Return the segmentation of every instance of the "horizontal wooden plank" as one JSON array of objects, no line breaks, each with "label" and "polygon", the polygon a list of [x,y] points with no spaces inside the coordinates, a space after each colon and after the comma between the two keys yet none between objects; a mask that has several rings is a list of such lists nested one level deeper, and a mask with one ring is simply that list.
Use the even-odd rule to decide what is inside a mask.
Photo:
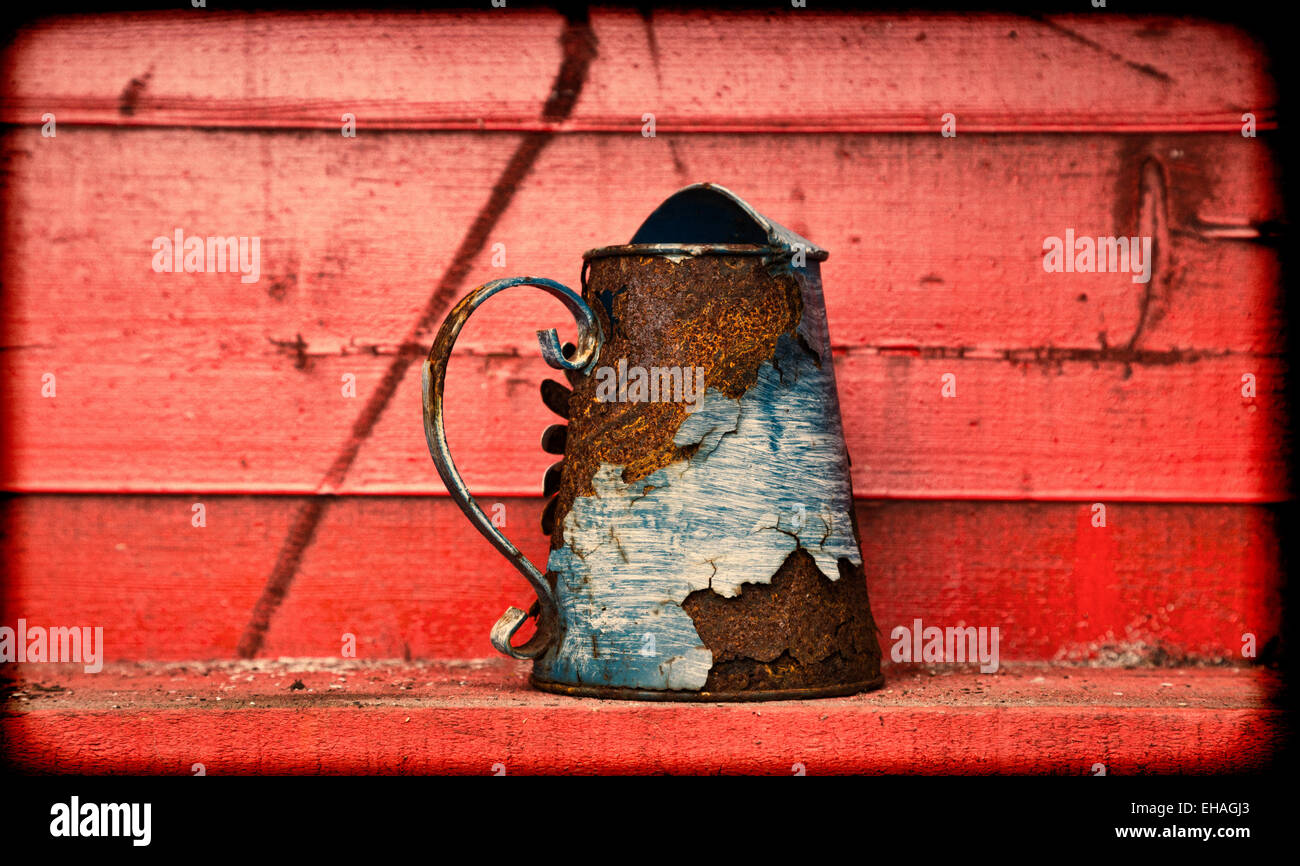
[{"label": "horizontal wooden plank", "polygon": [[[692,138],[677,146],[635,137],[573,136],[553,142],[494,229],[465,286],[522,270],[575,283],[582,249],[626,239],[663,194],[689,179],[753,176],[753,203],[833,250],[824,276],[834,341],[847,351],[837,372],[859,495],[1266,500],[1281,496],[1280,313],[1276,249],[1214,234],[1213,226],[1258,224],[1278,218],[1275,158],[1256,142],[1195,137],[1152,138],[1135,149],[1127,138],[966,137],[961,144],[897,137]],[[316,491],[369,392],[382,377],[518,140],[513,136],[390,136],[345,144],[305,135],[73,130],[52,141],[21,130],[5,138],[8,158],[3,371],[16,386],[9,400],[9,490]],[[536,493],[545,464],[531,433],[550,423],[534,389],[548,371],[536,356],[533,331],[568,318],[557,302],[521,290],[484,308],[461,340],[470,364],[451,372],[452,445],[473,488],[504,495]],[[408,375],[341,488],[348,492],[439,492],[410,409],[418,404],[416,376]],[[1126,274],[1047,274],[1042,269],[1042,238],[1070,229],[1097,234],[1141,232],[1152,226],[1162,250],[1152,283],[1136,284]],[[262,237],[262,279],[247,285],[234,274],[154,274],[151,241],[176,230]],[[932,380],[954,364],[977,384],[960,439],[967,460],[951,461],[952,405],[922,399]],[[1152,158],[1164,164],[1162,205],[1139,192]],[[1261,398],[1243,405],[1238,392],[1243,373],[1258,375]],[[342,398],[341,376],[356,375],[357,399]],[[979,360],[999,357],[1050,361],[1046,367]],[[41,396],[45,373],[57,376],[56,399]],[[1031,423],[1005,413],[1012,394]],[[506,267],[492,267],[497,242],[505,246]],[[907,416],[881,415],[882,405],[907,406]],[[883,357],[913,351],[920,363]],[[592,182],[592,163],[610,171]]]},{"label": "horizontal wooden plank", "polygon": [[341,130],[343,113],[354,114],[359,129],[449,123],[475,129],[481,123],[504,124],[539,118],[562,59],[563,17],[551,11],[512,10],[507,14],[420,14],[352,12],[321,15],[275,13],[242,14],[210,9],[199,19],[185,11],[46,18],[18,34],[8,52],[9,84],[0,111],[5,123],[40,123],[43,112],[54,113],[59,124],[176,125],[260,127],[303,126]]},{"label": "horizontal wooden plank", "polygon": [[[919,357],[898,353],[848,353],[835,360],[855,492],[860,497],[1268,502],[1287,498],[1289,481],[1284,372],[1280,359],[1234,357],[1152,365],[1045,360]],[[308,373],[295,372],[287,358],[271,361],[291,377],[256,372],[236,378],[217,366],[191,366],[186,374],[166,366],[100,362],[67,368],[62,360],[10,353],[0,359],[0,373],[38,395],[44,370],[58,370],[58,398],[23,400],[32,408],[10,414],[8,488],[17,490],[275,492],[316,490],[362,403],[386,371],[386,358],[361,356],[321,358]],[[485,495],[538,495],[550,456],[539,448],[540,433],[556,419],[542,404],[535,385],[548,373],[539,360],[508,355],[463,355],[453,360],[446,399],[450,449],[470,489]],[[418,374],[409,372],[339,490],[390,494],[442,491],[422,436]],[[357,399],[341,397],[341,378],[355,375]],[[1257,397],[1242,398],[1242,376],[1256,375]],[[941,396],[947,375],[954,376],[955,397]]]},{"label": "horizontal wooden plank", "polygon": [[1262,49],[1243,33],[1209,21],[1082,15],[1036,18],[1007,15],[822,16],[814,14],[736,16],[685,11],[653,14],[649,25],[630,11],[594,17],[593,26],[602,46],[577,116],[614,116],[659,110],[666,124],[713,129],[746,125],[843,130],[936,132],[946,111],[958,116],[959,129],[1008,131],[1165,130],[1240,129],[1239,105],[1273,106],[1275,97]]},{"label": "horizontal wooden plank", "polygon": [[[1243,633],[1251,633],[1261,657],[1280,630],[1279,520],[1273,508],[1259,506],[1107,504],[1105,527],[1094,527],[1092,503],[859,502],[857,511],[873,611],[886,649],[894,628],[914,624],[998,628],[1003,660],[1078,660],[1109,664],[1160,664],[1178,661],[1242,663]],[[102,625],[109,660],[231,659],[300,501],[297,497],[204,497],[206,527],[193,527],[193,496],[40,496],[11,497],[4,503],[4,624]],[[506,607],[531,601],[527,586],[445,497],[343,497],[332,500],[265,638],[262,656],[337,656],[353,634],[358,658],[458,658],[492,656],[487,631]],[[535,563],[544,563],[548,544],[538,528],[542,499],[484,499],[489,512],[504,514],[506,532]]]},{"label": "horizontal wooden plank", "polygon": [[[1223,235],[1281,219],[1279,163],[1271,145],[1221,136],[967,137],[949,141],[890,136],[694,137],[678,143],[612,136],[582,136],[552,141],[496,226],[465,287],[507,274],[532,273],[576,283],[584,249],[626,241],[660,201],[685,182],[724,182],[762,211],[831,250],[823,276],[834,341],[843,346],[891,345],[1091,348],[1125,345],[1139,328],[1144,298],[1154,292],[1154,308],[1142,327],[1141,348],[1280,352],[1277,257],[1275,248]],[[59,333],[84,340],[124,336],[119,320],[130,317],[136,338],[154,345],[160,330],[194,333],[195,352],[220,333],[245,337],[244,352],[303,337],[308,354],[383,347],[403,337],[519,140],[512,135],[394,135],[351,141],[304,133],[270,135],[159,130],[134,132],[74,129],[51,141],[25,129],[5,135],[7,216],[5,282],[15,290],[5,305],[12,343],[50,343]],[[1159,247],[1151,284],[1135,283],[1130,273],[1045,273],[1044,240],[1072,229],[1078,236],[1153,235]],[[153,273],[153,239],[173,236],[178,227],[188,234],[260,237],[261,269],[255,284],[224,273]],[[498,316],[496,328],[467,331],[461,341],[496,351],[533,344],[533,329],[563,309],[540,293],[519,291],[485,309]],[[1143,201],[1144,164],[1165,177],[1163,201]]]},{"label": "horizontal wooden plank", "polygon": [[324,16],[282,13],[247,16],[208,10],[200,23],[188,12],[50,18],[24,31],[9,51],[10,83],[0,107],[0,121],[33,124],[47,111],[66,124],[339,128],[342,113],[354,113],[361,129],[525,129],[639,131],[648,111],[662,133],[736,131],[938,132],[944,113],[955,113],[961,130],[976,131],[1237,131],[1247,110],[1267,129],[1274,124],[1276,97],[1265,51],[1247,34],[1216,22],[1110,14],[1033,18],[1005,15],[841,15],[801,9],[781,14],[592,10],[586,42],[597,51],[576,110],[564,123],[547,123],[540,112],[559,66],[563,20],[557,13],[509,9],[465,14],[338,13]]},{"label": "horizontal wooden plank", "polygon": [[[1122,499],[1176,501],[1280,501],[1289,497],[1289,476],[1285,365],[1278,359],[1230,357],[1169,364],[1126,364],[1047,360],[1039,364],[1031,354],[1016,364],[996,357],[986,360],[888,354],[848,353],[836,369],[856,492],[860,496],[1034,499]],[[1243,377],[1250,373],[1262,387],[1255,398],[1242,398]],[[950,374],[955,396],[942,396],[944,378]]]},{"label": "horizontal wooden plank", "polygon": [[894,502],[859,504],[858,515],[872,603],[885,647],[892,629],[920,617],[924,623],[998,626],[1010,658],[1096,661],[1109,664],[1167,664],[1190,660],[1241,663],[1244,633],[1254,634],[1257,650],[1279,635],[1282,621],[1282,585],[1279,545],[1280,517],[1272,507],[1103,503],[1105,526],[1096,526],[1098,503]]},{"label": "horizontal wooden plank", "polygon": [[898,674],[881,691],[849,698],[754,705],[666,705],[565,698],[526,690],[524,667],[504,659],[491,665],[434,663],[373,665],[302,660],[250,665],[140,665],[83,675],[37,665],[22,666],[9,713],[0,719],[0,741],[9,760],[26,772],[193,774],[199,762],[207,775],[451,773],[473,775],[555,773],[754,774],[813,775],[857,773],[1090,775],[1101,762],[1109,775],[1164,773],[1193,774],[1253,771],[1269,766],[1285,740],[1281,711],[1270,706],[1277,679],[1265,671],[1194,669],[1134,672],[1034,666],[998,676]]}]

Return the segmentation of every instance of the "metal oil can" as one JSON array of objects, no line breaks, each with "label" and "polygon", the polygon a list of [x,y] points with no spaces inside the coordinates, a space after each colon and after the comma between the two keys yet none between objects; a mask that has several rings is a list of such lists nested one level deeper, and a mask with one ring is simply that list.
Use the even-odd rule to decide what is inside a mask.
[{"label": "metal oil can", "polygon": [[[647,218],[630,242],[585,253],[581,294],[551,280],[526,277],[492,281],[472,291],[448,314],[423,369],[425,430],[430,452],[446,487],[472,522],[530,583],[538,598],[528,612],[511,606],[492,630],[492,645],[511,657],[533,660],[532,684],[541,690],[579,696],[684,701],[760,700],[841,696],[880,686],[880,646],[868,599],[820,278],[826,251],[768,219],[722,186],[695,183],[670,196]],[[538,331],[546,363],[565,372],[572,390],[550,379],[542,384],[542,399],[568,423],[546,429],[542,447],[564,458],[546,473],[543,529],[552,538],[545,573],[533,565],[491,522],[466,489],[447,449],[442,413],[445,371],[456,337],[470,314],[489,297],[516,285],[537,287],[560,299],[578,322],[578,344],[561,347],[556,331]],[[536,619],[536,633],[520,646],[511,641],[529,617]]]}]

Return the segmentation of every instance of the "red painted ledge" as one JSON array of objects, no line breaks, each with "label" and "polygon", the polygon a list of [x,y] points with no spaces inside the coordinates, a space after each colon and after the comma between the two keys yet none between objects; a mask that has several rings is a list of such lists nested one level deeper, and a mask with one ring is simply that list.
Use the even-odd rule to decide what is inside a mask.
[{"label": "red painted ledge", "polygon": [[110,665],[97,675],[53,665],[9,665],[0,725],[0,751],[20,771],[43,773],[140,773],[205,774],[591,774],[595,773],[762,774],[905,773],[940,774],[1014,773],[1087,775],[1104,765],[1108,775],[1242,772],[1266,768],[1284,735],[1281,713],[1270,705],[1278,680],[1269,670],[1236,668],[1114,669],[1020,664],[994,674],[895,668],[882,691],[850,698],[761,704],[672,705],[577,699],[542,694],[525,688],[527,665],[509,661],[377,662],[290,659],[275,661]]}]

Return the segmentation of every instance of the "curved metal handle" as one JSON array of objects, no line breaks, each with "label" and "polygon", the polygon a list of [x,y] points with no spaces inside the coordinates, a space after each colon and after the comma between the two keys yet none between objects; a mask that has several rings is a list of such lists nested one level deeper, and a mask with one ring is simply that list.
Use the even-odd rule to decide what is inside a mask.
[{"label": "curved metal handle", "polygon": [[456,340],[463,326],[475,309],[494,294],[515,286],[535,286],[563,302],[574,317],[579,329],[578,347],[571,358],[565,358],[555,328],[537,332],[543,357],[555,369],[589,371],[598,358],[602,337],[598,320],[580,295],[560,283],[541,278],[518,277],[492,281],[477,288],[462,299],[449,313],[438,334],[422,369],[423,413],[426,438],[431,456],[448,491],[481,534],[518,569],[537,594],[538,602],[528,614],[516,607],[510,606],[492,629],[491,642],[502,654],[521,659],[535,658],[545,650],[545,642],[517,647],[511,643],[512,637],[529,615],[546,615],[558,623],[558,612],[553,592],[540,571],[495,527],[468,491],[450,455],[445,434],[443,411],[443,393],[447,365]]}]

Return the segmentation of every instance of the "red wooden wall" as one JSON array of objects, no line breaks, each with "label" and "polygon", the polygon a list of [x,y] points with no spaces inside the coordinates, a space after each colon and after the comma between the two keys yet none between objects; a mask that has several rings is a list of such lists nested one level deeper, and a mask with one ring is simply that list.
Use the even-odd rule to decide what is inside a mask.
[{"label": "red wooden wall", "polygon": [[[21,34],[5,55],[2,305],[5,458],[4,621],[102,624],[110,660],[337,655],[342,633],[356,634],[361,657],[488,656],[487,628],[506,604],[527,602],[526,588],[452,506],[427,455],[420,423],[418,362],[450,304],[480,282],[515,274],[545,275],[576,286],[584,249],[624,241],[662,198],[690,181],[715,180],[831,251],[824,283],[873,603],[882,629],[912,622],[1000,626],[1004,659],[1238,660],[1243,631],[1266,643],[1279,629],[1276,503],[1288,493],[1278,256],[1267,227],[1282,217],[1273,129],[1276,97],[1263,51],[1248,35],[1217,23],[1104,15],[1054,18],[818,15],[638,14],[597,9],[580,25],[553,13],[257,15],[130,14],[47,20]],[[544,410],[534,330],[568,321],[557,302],[524,292],[495,299],[464,331],[448,379],[450,445],[472,491],[507,505],[508,533],[539,561]],[[1080,235],[1152,235],[1158,252],[1154,275],[1044,273],[1042,240],[1072,227]],[[260,236],[262,276],[153,273],[153,237],[186,234]],[[356,115],[356,139],[339,135],[344,113]],[[957,397],[941,397],[943,374],[957,375]],[[1259,137],[1240,135],[1245,112],[1255,115]],[[1106,504],[1106,527],[1092,526],[1092,503]],[[43,114],[56,115],[57,136],[42,137]],[[493,245],[505,244],[506,268],[492,267]],[[656,137],[642,136],[643,114],[655,114]],[[192,526],[192,505],[202,502],[207,526]],[[1256,396],[1241,396],[1245,373],[1256,376]],[[56,396],[42,396],[44,374],[55,374]],[[938,134],[951,111],[958,136]]]}]

